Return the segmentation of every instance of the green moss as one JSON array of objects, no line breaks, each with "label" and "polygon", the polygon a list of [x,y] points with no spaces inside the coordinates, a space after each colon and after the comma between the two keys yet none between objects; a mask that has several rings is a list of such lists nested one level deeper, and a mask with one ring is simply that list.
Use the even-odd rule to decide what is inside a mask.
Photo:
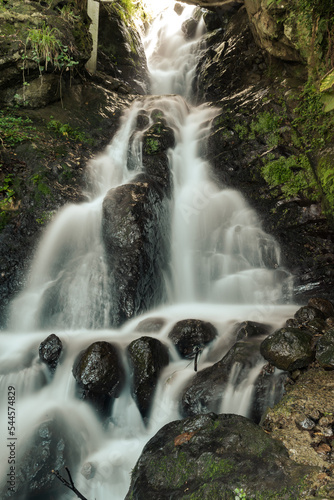
[{"label": "green moss", "polygon": [[151,155],[158,153],[160,149],[160,144],[159,139],[151,136],[152,137],[146,137],[145,139],[145,143],[144,147],[145,151],[146,154]]}]

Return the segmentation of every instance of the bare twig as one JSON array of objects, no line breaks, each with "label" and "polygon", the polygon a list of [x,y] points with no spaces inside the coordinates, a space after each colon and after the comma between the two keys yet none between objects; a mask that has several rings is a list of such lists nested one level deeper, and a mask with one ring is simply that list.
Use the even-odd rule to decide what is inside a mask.
[{"label": "bare twig", "polygon": [[69,478],[69,480],[68,480],[61,475],[58,470],[53,470],[51,471],[64,485],[75,493],[79,499],[84,500],[89,500],[81,494],[76,488],[72,479],[71,474],[68,468],[66,466],[65,468]]}]

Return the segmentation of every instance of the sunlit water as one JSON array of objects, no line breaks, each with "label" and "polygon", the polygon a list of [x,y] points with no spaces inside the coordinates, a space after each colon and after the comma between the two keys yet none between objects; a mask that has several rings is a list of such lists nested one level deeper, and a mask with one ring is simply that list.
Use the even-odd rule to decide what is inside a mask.
[{"label": "sunlit water", "polygon": [[[152,82],[152,96],[141,98],[124,114],[119,130],[109,147],[88,165],[92,188],[87,203],[65,206],[46,230],[36,254],[30,274],[29,285],[12,304],[11,330],[0,335],[0,386],[5,400],[9,385],[16,390],[16,428],[18,460],[29,446],[29,437],[38,424],[55,415],[74,440],[81,457],[75,476],[76,487],[90,500],[123,499],[129,486],[130,473],[145,443],[164,424],[180,417],[179,402],[182,389],[195,374],[192,361],[180,359],[168,338],[169,331],[179,319],[194,318],[210,321],[218,329],[218,338],[201,354],[199,369],[209,366],[223,357],[234,343],[233,325],[244,320],[263,322],[279,328],[295,311],[295,306],[282,305],[289,299],[290,274],[280,268],[280,252],[275,240],[263,231],[257,216],[238,191],[218,188],[209,178],[207,163],[200,157],[201,144],[209,133],[211,121],[218,111],[210,106],[194,106],[191,102],[192,85],[198,54],[198,40],[204,28],[200,21],[195,39],[186,41],[179,26],[191,15],[192,8],[186,7],[181,17],[170,11],[157,18],[145,41]],[[128,147],[139,109],[163,111],[168,124],[175,131],[176,147],[168,153],[173,176],[174,193],[172,205],[170,273],[166,276],[167,302],[158,308],[130,321],[117,331],[108,329],[110,303],[105,256],[101,236],[101,210],[103,198],[109,189],[129,181],[141,168],[140,145],[138,141],[138,164],[134,173],[127,168]],[[105,340],[117,344],[121,350],[141,334],[134,330],[140,320],[150,317],[159,317],[165,320],[165,328],[156,337],[169,346],[171,361],[161,374],[149,420],[145,426],[127,387],[115,402],[108,427],[102,427],[89,406],[75,398],[75,382],[72,373],[73,362],[77,354],[96,340]],[[221,401],[221,411],[249,415],[255,381],[263,365],[262,360],[256,359],[243,377],[240,366],[234,366]],[[53,379],[38,358],[38,346],[51,332],[56,332],[64,345],[64,354]],[[5,479],[8,469],[6,450],[7,433],[2,431],[0,477]],[[1,413],[1,429],[7,429],[7,408]],[[75,497],[64,489],[62,499]],[[94,471],[90,475],[81,471],[88,469]],[[123,355],[128,377],[129,369]]]}]

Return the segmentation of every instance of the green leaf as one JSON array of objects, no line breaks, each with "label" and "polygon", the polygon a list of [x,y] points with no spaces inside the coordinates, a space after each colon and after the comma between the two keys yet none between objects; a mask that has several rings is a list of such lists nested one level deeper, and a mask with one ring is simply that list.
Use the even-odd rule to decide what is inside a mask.
[{"label": "green leaf", "polygon": [[330,93],[327,92],[322,94],[322,99],[321,99],[324,105],[323,111],[325,112],[329,112],[333,110],[334,108],[334,92]]},{"label": "green leaf", "polygon": [[329,73],[328,72],[322,80],[321,79],[320,88],[320,92],[324,92],[327,90],[331,89],[334,83],[334,69],[332,69]]}]

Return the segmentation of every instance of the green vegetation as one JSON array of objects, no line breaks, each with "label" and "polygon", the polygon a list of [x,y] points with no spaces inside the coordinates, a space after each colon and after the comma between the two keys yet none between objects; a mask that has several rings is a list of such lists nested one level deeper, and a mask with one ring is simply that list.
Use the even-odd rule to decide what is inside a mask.
[{"label": "green vegetation", "polygon": [[152,155],[159,152],[160,148],[160,143],[158,138],[150,137],[146,137],[145,139],[144,150],[145,148],[145,153],[149,155]]},{"label": "green vegetation", "polygon": [[45,23],[39,28],[29,28],[28,32],[27,45],[30,41],[34,61],[37,62],[41,73],[48,68],[49,63],[53,65],[55,69],[62,72],[69,69],[78,64],[78,62],[73,59],[67,46],[63,45],[59,37],[61,33],[56,28],[52,28]]},{"label": "green vegetation", "polygon": [[47,128],[52,131],[57,135],[61,137],[65,137],[72,140],[84,143],[91,144],[92,140],[82,131],[78,128],[74,128],[67,123],[63,123],[58,120],[53,119],[53,117],[49,117],[51,118],[47,125]]},{"label": "green vegetation", "polygon": [[0,110],[0,142],[3,147],[10,147],[22,142],[26,140],[31,140],[35,137],[34,133],[36,129],[31,125],[33,121],[28,118],[24,118],[20,116],[16,116],[14,111],[9,109],[4,110]]},{"label": "green vegetation", "polygon": [[234,490],[235,496],[235,500],[246,500],[246,494],[242,488],[237,488]]},{"label": "green vegetation", "polygon": [[10,212],[14,209],[14,202],[16,193],[14,186],[13,175],[9,174],[4,178],[0,187],[0,229],[1,231],[9,220],[10,216]]}]

